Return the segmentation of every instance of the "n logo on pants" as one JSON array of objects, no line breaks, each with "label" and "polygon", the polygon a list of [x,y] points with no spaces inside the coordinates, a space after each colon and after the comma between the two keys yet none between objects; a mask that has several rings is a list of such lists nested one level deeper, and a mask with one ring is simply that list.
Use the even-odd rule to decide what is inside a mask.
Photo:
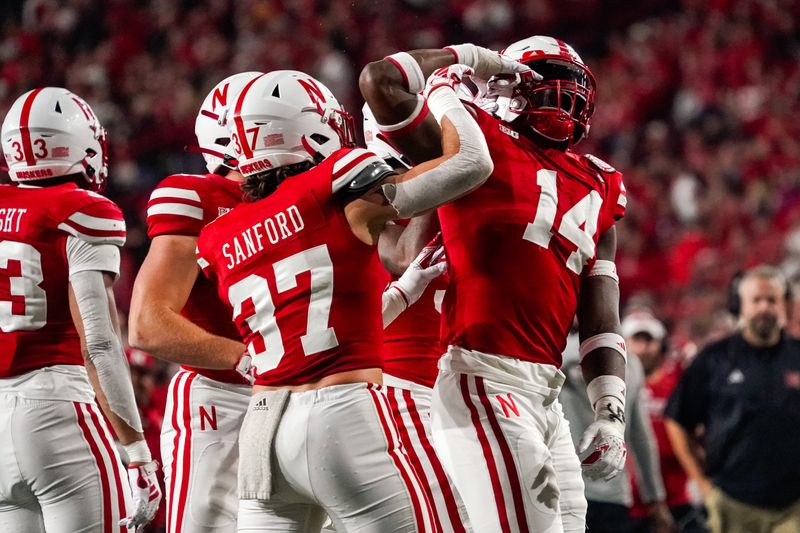
[{"label": "n logo on pants", "polygon": [[508,393],[505,398],[501,395],[496,395],[495,397],[499,403],[503,411],[504,417],[509,418],[511,413],[518,417],[519,415],[519,411],[515,401],[511,394],[512,393]]},{"label": "n logo on pants", "polygon": [[206,420],[210,428],[210,429],[216,431],[217,429],[217,424],[216,407],[213,405],[210,406],[210,414],[206,407],[201,405],[199,406],[200,422],[200,427],[201,431],[206,431]]}]

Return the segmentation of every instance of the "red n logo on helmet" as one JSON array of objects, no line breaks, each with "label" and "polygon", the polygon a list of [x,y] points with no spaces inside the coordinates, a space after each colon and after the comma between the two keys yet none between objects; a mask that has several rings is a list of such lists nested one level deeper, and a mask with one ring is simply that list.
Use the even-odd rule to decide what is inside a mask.
[{"label": "red n logo on helmet", "polygon": [[216,110],[218,102],[220,106],[227,106],[227,96],[228,92],[229,84],[226,83],[223,87],[217,87],[214,92],[212,98],[212,110]]},{"label": "red n logo on helmet", "polygon": [[320,88],[313,79],[298,79],[299,84],[302,86],[309,96],[312,102],[319,107],[321,103],[326,103],[325,96]]}]

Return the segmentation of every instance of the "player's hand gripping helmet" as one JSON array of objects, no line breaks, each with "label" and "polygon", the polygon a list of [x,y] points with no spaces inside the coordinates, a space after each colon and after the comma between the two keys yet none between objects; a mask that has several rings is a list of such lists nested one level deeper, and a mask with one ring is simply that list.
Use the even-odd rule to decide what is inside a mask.
[{"label": "player's hand gripping helmet", "polygon": [[510,122],[520,117],[535,131],[546,138],[555,141],[576,144],[586,136],[589,130],[589,123],[594,110],[596,83],[590,70],[571,46],[555,38],[543,36],[534,36],[514,43],[501,52],[505,56],[527,65],[544,78],[540,81],[523,82],[498,91],[496,115],[502,120]]},{"label": "player's hand gripping helmet", "polygon": [[216,85],[207,95],[196,118],[195,125],[195,133],[198,143],[197,149],[204,157],[208,170],[212,173],[216,172],[225,161],[226,150],[229,144],[230,136],[225,110],[233,103],[241,91],[249,81],[261,75],[261,72],[244,72],[227,77]]},{"label": "player's hand gripping helmet", "polygon": [[382,159],[395,170],[404,170],[411,169],[412,165],[410,161],[396,149],[380,131],[376,120],[367,103],[362,107],[363,121],[363,132],[368,151],[369,150]]},{"label": "player's hand gripping helmet", "polygon": [[12,105],[2,124],[2,146],[11,179],[17,183],[29,182],[74,174],[81,174],[87,182],[91,190],[100,191],[104,188],[107,176],[107,158],[106,133],[89,105],[82,99],[64,88],[45,87],[32,90],[20,96]]},{"label": "player's hand gripping helmet", "polygon": [[318,155],[324,158],[341,148],[354,145],[354,126],[352,117],[343,109],[330,90],[317,80],[303,72],[283,70],[267,73],[248,82],[234,103],[230,104],[228,123],[230,130],[231,144],[228,150],[233,150],[238,161],[240,173],[247,176],[275,168],[305,161],[315,161]]}]

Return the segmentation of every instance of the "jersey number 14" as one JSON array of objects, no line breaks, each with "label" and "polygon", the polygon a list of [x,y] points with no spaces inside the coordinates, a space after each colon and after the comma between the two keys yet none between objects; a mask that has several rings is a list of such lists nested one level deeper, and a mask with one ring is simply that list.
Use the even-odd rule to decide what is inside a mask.
[{"label": "jersey number 14", "polygon": [[[596,247],[594,236],[597,231],[599,216],[603,199],[597,191],[593,190],[563,215],[556,232],[576,246],[577,250],[571,253],[566,262],[568,268],[579,276],[587,262],[594,257]],[[556,217],[558,204],[557,171],[541,169],[537,172],[537,183],[541,188],[538,204],[533,222],[527,224],[523,238],[547,249],[554,233],[554,222]]]}]

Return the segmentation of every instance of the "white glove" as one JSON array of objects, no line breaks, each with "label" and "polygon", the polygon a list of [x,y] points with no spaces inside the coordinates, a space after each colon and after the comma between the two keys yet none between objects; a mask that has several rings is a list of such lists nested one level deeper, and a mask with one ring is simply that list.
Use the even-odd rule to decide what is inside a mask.
[{"label": "white glove", "polygon": [[402,293],[409,307],[418,300],[432,280],[443,274],[447,269],[447,264],[444,258],[444,250],[441,233],[438,233],[421,251],[399,279],[390,285]]},{"label": "white glove", "polygon": [[252,358],[249,353],[245,351],[233,369],[238,373],[252,386],[255,382],[255,368],[252,363]]},{"label": "white glove", "polygon": [[138,466],[129,466],[128,474],[133,503],[132,512],[125,518],[119,521],[119,525],[139,531],[140,527],[146,525],[154,518],[162,498],[162,493],[157,480],[156,474],[158,467],[158,461],[152,461]]},{"label": "white glove", "polygon": [[504,74],[512,74],[531,70],[528,66],[503,56],[499,53],[470,43],[448,46],[447,48],[457,57],[457,62],[472,68],[476,77],[484,80],[488,80],[493,76]]},{"label": "white glove", "polygon": [[433,72],[427,80],[423,91],[423,95],[427,101],[433,92],[442,87],[448,87],[455,91],[462,81],[464,76],[469,76],[473,74],[473,70],[468,66],[461,64],[456,64],[440,68]]},{"label": "white glove", "polygon": [[595,416],[595,420],[585,431],[578,446],[578,452],[584,474],[591,479],[601,479],[609,480],[615,476],[624,468],[627,452],[624,436],[625,425],[624,404],[617,398],[613,396],[604,396],[597,403],[597,410]]}]

